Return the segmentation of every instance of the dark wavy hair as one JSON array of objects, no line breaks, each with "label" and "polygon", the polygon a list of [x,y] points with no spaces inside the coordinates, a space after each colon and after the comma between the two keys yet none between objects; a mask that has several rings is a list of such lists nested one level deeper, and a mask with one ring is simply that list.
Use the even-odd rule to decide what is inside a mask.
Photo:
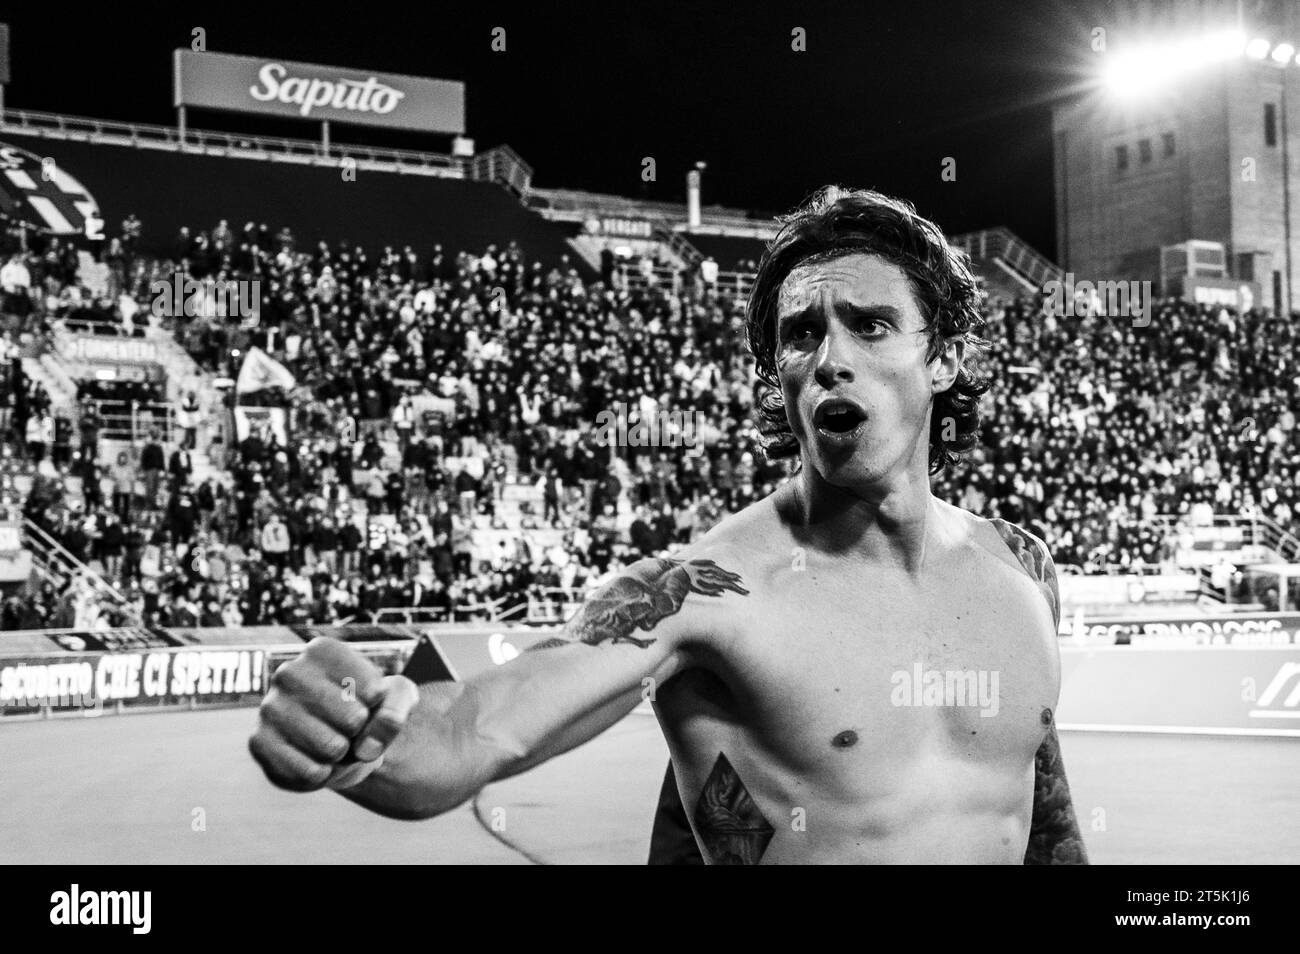
[{"label": "dark wavy hair", "polygon": [[[951,387],[935,397],[929,440],[929,471],[936,474],[977,446],[980,426],[979,397],[989,389],[989,380],[968,366],[989,344],[976,334],[982,325],[982,296],[965,254],[951,247],[937,225],[919,215],[911,204],[873,191],[827,186],[781,221],[781,228],[762,257],[746,311],[746,335],[755,360],[760,393],[755,407],[763,450],[770,461],[798,455],[800,449],[789,424],[775,364],[777,307],[780,288],[792,270],[808,259],[824,260],[858,252],[870,252],[899,267],[908,277],[916,302],[930,332],[927,362],[940,357],[946,339],[961,335],[966,344],[966,359]],[[950,431],[952,440],[944,440],[944,431]]]}]

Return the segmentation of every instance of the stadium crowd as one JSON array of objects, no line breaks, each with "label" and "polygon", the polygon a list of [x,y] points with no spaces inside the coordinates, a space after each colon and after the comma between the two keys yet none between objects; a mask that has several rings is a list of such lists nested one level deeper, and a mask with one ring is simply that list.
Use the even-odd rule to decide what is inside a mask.
[{"label": "stadium crowd", "polygon": [[[386,248],[376,256],[343,244],[300,247],[291,232],[250,224],[179,234],[172,263],[135,255],[141,225],[128,221],[101,257],[109,268],[108,291],[96,300],[79,288],[66,245],[8,237],[4,260],[5,375],[3,493],[13,503],[20,469],[29,475],[24,513],[80,560],[89,561],[125,594],[117,607],[72,578],[60,593],[48,584],[7,598],[0,627],[149,624],[181,627],[372,620],[381,610],[419,607],[431,617],[487,618],[558,588],[578,592],[641,556],[664,552],[773,490],[792,466],[765,461],[753,421],[752,363],[743,346],[744,302],[704,284],[610,288],[565,260],[549,266],[529,259],[513,242],[471,252]],[[1300,472],[1295,426],[1300,380],[1293,324],[1264,314],[1161,301],[1146,328],[1116,318],[1054,315],[1038,300],[988,305],[984,362],[996,381],[986,400],[981,445],[960,468],[934,477],[935,493],[976,512],[1021,523],[1047,541],[1057,563],[1085,573],[1169,561],[1177,544],[1172,529],[1152,522],[1156,514],[1258,513],[1296,532]],[[203,452],[188,421],[185,440],[168,448],[157,433],[110,460],[97,459],[98,425],[91,403],[68,411],[66,449],[56,455],[47,397],[21,372],[20,349],[39,349],[53,320],[89,314],[132,330],[148,319],[165,324],[205,371],[232,380],[257,348],[293,375],[292,388],[226,398],[284,409],[282,427],[261,411],[242,440],[219,432]],[[227,313],[220,296],[201,293],[186,314],[158,316],[149,287],[177,267],[198,280],[259,282],[258,314]],[[613,414],[625,423],[662,422],[653,446],[603,446],[597,423]],[[518,481],[537,487],[523,504],[511,504]],[[212,464],[196,477],[196,455]]]}]

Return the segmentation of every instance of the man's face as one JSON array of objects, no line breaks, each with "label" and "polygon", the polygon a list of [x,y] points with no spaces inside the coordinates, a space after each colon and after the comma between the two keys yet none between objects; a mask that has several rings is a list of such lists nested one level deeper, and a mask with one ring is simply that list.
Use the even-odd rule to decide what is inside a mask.
[{"label": "man's face", "polygon": [[950,387],[960,366],[961,344],[956,342],[935,362],[927,363],[928,330],[903,270],[871,253],[854,253],[796,267],[783,283],[778,296],[776,362],[790,425],[801,447],[805,464],[829,483],[845,487],[875,481],[914,466],[927,466],[930,406],[933,395]]}]

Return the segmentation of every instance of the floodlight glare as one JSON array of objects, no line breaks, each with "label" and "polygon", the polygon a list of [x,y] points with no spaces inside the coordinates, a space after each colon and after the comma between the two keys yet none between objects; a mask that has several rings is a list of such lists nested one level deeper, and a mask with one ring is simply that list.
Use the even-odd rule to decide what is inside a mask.
[{"label": "floodlight glare", "polygon": [[1144,44],[1127,47],[1107,55],[1101,78],[1113,95],[1128,100],[1135,100],[1169,86],[1186,75],[1212,64],[1233,60],[1245,55],[1259,62],[1269,58],[1285,66],[1294,59],[1300,65],[1300,57],[1294,44],[1283,42],[1274,47],[1268,39],[1260,37],[1249,40],[1241,30],[1230,29],[1160,44]]},{"label": "floodlight glare", "polygon": [[1147,51],[1132,49],[1109,57],[1105,67],[1104,80],[1111,91],[1117,94],[1128,96],[1144,91],[1156,82],[1161,76],[1161,66],[1151,60]]},{"label": "floodlight glare", "polygon": [[1208,58],[1216,60],[1235,58],[1241,55],[1246,51],[1248,43],[1246,35],[1240,30],[1232,29],[1208,35],[1205,40],[1204,47]]}]

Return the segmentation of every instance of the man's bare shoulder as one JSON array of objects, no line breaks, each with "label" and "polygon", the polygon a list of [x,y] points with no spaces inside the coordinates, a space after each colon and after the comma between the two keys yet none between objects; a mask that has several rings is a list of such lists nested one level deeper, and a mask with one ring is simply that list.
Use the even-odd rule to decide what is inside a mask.
[{"label": "man's bare shoulder", "polygon": [[[645,645],[659,638],[686,644],[702,642],[726,627],[724,621],[752,591],[752,580],[758,567],[754,545],[761,535],[763,500],[740,512],[729,515],[697,541],[671,552],[640,559],[623,568],[587,596],[579,612],[566,624],[566,636],[549,642],[578,641],[589,643],[626,642]],[[645,635],[653,628],[655,636]]]},{"label": "man's bare shoulder", "polygon": [[716,636],[732,631],[735,618],[743,617],[775,561],[789,562],[788,554],[777,556],[772,546],[780,523],[770,500],[763,500],[726,517],[697,540],[670,553],[636,561],[587,597],[580,617],[575,618],[577,638],[594,642],[597,632],[610,632],[610,615],[660,623],[663,635],[684,644],[711,643]]},{"label": "man's bare shoulder", "polygon": [[935,500],[945,521],[954,531],[954,536],[966,535],[970,541],[1018,573],[1027,576],[1034,583],[1052,611],[1054,619],[1059,623],[1060,605],[1056,569],[1048,547],[1042,539],[1019,525],[999,518],[985,518],[942,501]]},{"label": "man's bare shoulder", "polygon": [[705,534],[677,554],[679,558],[712,560],[752,579],[761,577],[770,565],[788,565],[793,544],[787,524],[783,521],[778,508],[778,492],[753,503],[741,510],[727,516]]}]

